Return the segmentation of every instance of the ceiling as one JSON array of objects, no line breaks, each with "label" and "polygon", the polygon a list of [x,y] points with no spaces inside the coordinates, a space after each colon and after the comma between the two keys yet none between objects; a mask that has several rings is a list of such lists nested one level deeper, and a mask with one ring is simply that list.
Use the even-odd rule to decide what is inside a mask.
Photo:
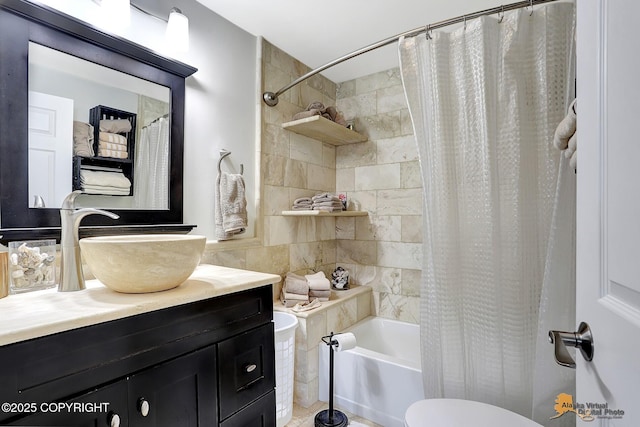
[{"label": "ceiling", "polygon": [[[201,4],[253,35],[262,37],[310,67],[315,68],[351,52],[400,33],[450,18],[498,6],[498,0],[349,0],[327,0],[319,1],[297,0],[196,0]],[[336,83],[342,82],[398,66],[396,43],[386,47],[367,53],[326,70],[322,74]]]}]

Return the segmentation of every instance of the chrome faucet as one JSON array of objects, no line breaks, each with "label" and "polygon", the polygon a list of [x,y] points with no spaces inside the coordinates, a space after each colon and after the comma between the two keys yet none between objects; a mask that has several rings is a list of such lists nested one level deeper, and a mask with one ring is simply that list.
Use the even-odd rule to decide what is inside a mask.
[{"label": "chrome faucet", "polygon": [[93,214],[99,214],[107,216],[113,219],[117,219],[120,217],[113,213],[99,209],[89,208],[75,209],[74,205],[76,197],[83,192],[76,190],[69,194],[64,200],[60,209],[61,221],[61,267],[60,282],[57,290],[61,292],[76,291],[85,289],[85,284],[82,269],[82,264],[79,243],[79,226],[82,219],[86,216]]}]

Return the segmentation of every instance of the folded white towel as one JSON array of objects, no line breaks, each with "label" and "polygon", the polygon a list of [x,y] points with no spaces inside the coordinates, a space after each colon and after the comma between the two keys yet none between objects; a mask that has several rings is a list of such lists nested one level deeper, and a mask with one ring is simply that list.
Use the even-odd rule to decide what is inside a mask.
[{"label": "folded white towel", "polygon": [[125,133],[131,131],[132,127],[130,122],[126,119],[118,119],[108,120],[100,120],[99,129],[101,132],[120,133]]},{"label": "folded white towel", "polygon": [[115,187],[103,186],[98,186],[84,185],[82,189],[84,193],[88,194],[103,195],[113,195],[128,196],[131,190],[125,189]]},{"label": "folded white towel", "polygon": [[329,290],[331,289],[330,285],[330,281],[325,276],[324,272],[321,271],[314,274],[309,274],[305,276],[309,285],[310,291],[312,290],[316,291]]},{"label": "folded white towel", "polygon": [[106,132],[100,132],[99,135],[99,141],[102,141],[110,143],[122,145],[127,146],[127,138],[124,136],[119,134]]},{"label": "folded white towel", "polygon": [[306,296],[309,292],[309,287],[306,278],[302,276],[297,275],[293,273],[289,272],[288,274],[287,272],[284,282],[283,292],[305,295]]},{"label": "folded white towel", "polygon": [[93,144],[94,138],[94,128],[91,124],[77,121],[73,121],[73,127],[74,155],[85,157],[94,157],[94,152]]},{"label": "folded white towel", "polygon": [[324,201],[339,200],[338,196],[332,193],[326,192],[322,193],[319,193],[313,196],[312,199],[314,202],[320,199],[324,199]]},{"label": "folded white towel", "polygon": [[313,207],[331,207],[342,208],[343,204],[339,201],[328,201],[324,202],[315,202],[313,203]]},{"label": "folded white towel", "polygon": [[284,298],[290,300],[304,301],[308,300],[308,295],[306,294],[303,295],[301,294],[292,293],[283,291],[283,294],[282,292]]},{"label": "folded white towel", "polygon": [[120,151],[127,152],[127,146],[126,144],[122,144],[107,142],[103,140],[99,140],[99,149],[102,150],[107,150]]},{"label": "folded white towel", "polygon": [[99,147],[98,152],[98,156],[105,157],[124,159],[128,158],[128,152],[126,151],[109,150],[105,149]]},{"label": "folded white towel", "polygon": [[216,234],[217,240],[226,240],[231,238],[235,235],[245,232],[247,227],[247,216],[244,179],[241,174],[231,174],[223,172],[218,176],[217,183],[215,216]]},{"label": "folded white towel", "polygon": [[109,187],[114,187],[128,190],[131,186],[131,183],[127,177],[126,178],[122,172],[114,172],[98,171],[82,169],[80,172],[81,178],[81,182],[83,185]]},{"label": "folded white towel", "polygon": [[324,298],[329,299],[331,294],[331,290],[310,290],[309,293],[309,297],[311,298],[315,297],[320,298]]}]

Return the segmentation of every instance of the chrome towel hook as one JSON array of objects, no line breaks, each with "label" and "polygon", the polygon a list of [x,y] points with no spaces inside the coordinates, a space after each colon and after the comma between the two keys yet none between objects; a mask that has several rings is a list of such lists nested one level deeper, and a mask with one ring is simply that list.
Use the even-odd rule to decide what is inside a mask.
[{"label": "chrome towel hook", "polygon": [[[224,158],[232,154],[231,153],[231,152],[225,149],[221,149],[219,153],[220,153],[220,157],[218,163],[218,172],[219,176],[222,173],[221,168],[221,164]],[[240,174],[243,175],[244,169],[244,168],[243,164],[240,164]]]}]

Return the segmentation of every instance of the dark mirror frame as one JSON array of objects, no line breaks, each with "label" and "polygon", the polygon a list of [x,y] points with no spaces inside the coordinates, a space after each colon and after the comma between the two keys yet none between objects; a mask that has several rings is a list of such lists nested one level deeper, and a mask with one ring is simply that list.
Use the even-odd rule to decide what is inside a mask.
[{"label": "dark mirror frame", "polygon": [[195,226],[183,225],[183,163],[185,78],[197,71],[194,67],[169,59],[135,43],[103,32],[77,19],[45,6],[31,3],[24,0],[0,0],[0,237],[0,242],[47,238],[60,238],[60,219],[59,208],[29,208],[28,186],[28,48],[31,41],[116,70],[168,87],[171,93],[171,108],[170,179],[169,210],[110,210],[121,217],[116,222],[100,215],[92,215],[85,218],[80,229],[80,237],[117,233],[188,232]]}]

